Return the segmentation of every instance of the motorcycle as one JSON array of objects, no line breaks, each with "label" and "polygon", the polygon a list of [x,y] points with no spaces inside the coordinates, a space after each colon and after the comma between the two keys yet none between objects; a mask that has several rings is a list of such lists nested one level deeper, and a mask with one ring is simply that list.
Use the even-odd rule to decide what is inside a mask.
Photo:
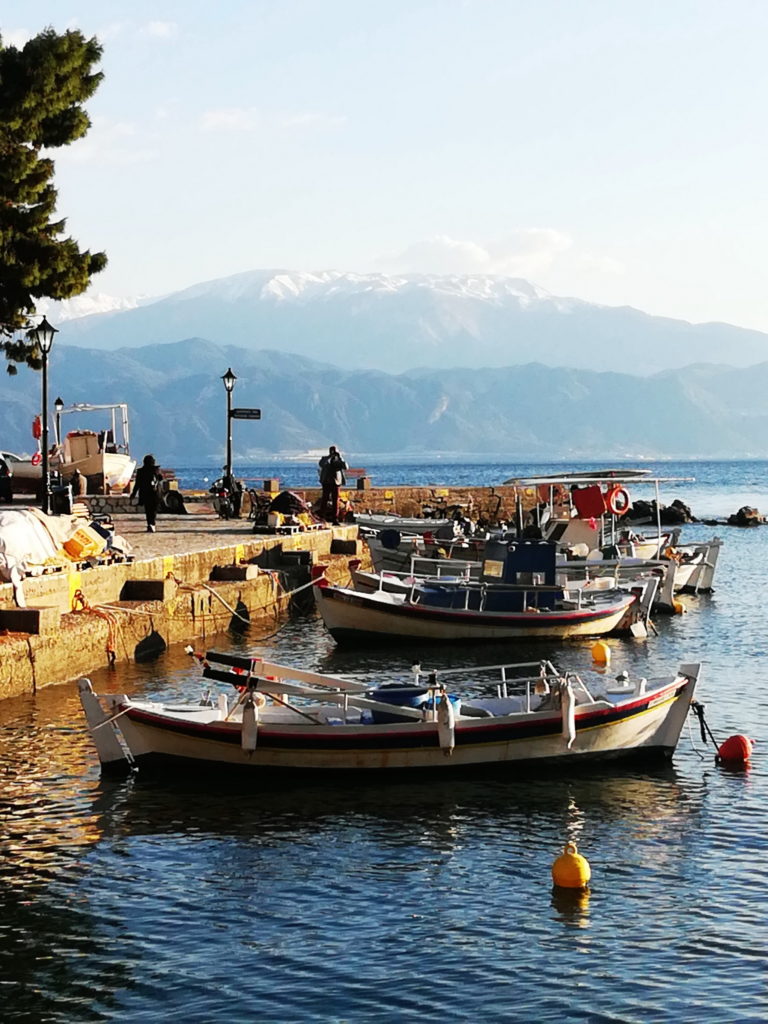
[{"label": "motorcycle", "polygon": [[222,519],[228,520],[234,516],[234,507],[230,491],[223,484],[223,480],[218,480],[209,488],[209,492],[213,494],[213,508]]}]

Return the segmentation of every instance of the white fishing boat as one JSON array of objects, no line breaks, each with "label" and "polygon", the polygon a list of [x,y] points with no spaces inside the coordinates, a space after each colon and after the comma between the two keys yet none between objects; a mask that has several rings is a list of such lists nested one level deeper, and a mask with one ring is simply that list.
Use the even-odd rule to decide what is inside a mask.
[{"label": "white fishing boat", "polygon": [[432,585],[414,585],[408,594],[385,592],[363,593],[347,588],[331,586],[321,579],[313,588],[317,605],[326,627],[337,643],[381,642],[391,639],[450,642],[469,641],[508,641],[528,639],[569,639],[602,636],[619,629],[623,622],[633,617],[636,595],[620,591],[563,591],[561,587],[513,585],[491,589],[478,585],[443,582]]},{"label": "white fishing boat", "polygon": [[130,455],[130,442],[127,404],[123,403],[96,405],[80,403],[62,409],[58,416],[96,412],[108,412],[110,425],[99,431],[84,429],[69,430],[60,440],[57,452],[50,458],[51,471],[58,470],[66,483],[76,471],[87,479],[89,493],[121,492],[127,488],[131,480],[136,464]]},{"label": "white fishing boat", "polygon": [[[625,615],[613,632],[627,632],[639,638],[646,636],[660,583],[664,582],[666,569],[655,570],[661,564],[641,562],[636,566],[627,567],[620,562],[605,562],[593,567],[588,562],[582,567],[573,568],[567,563],[557,563],[556,584],[574,595],[579,589],[584,593],[609,590],[630,593],[636,597],[636,604],[632,614]],[[408,596],[416,589],[447,583],[453,584],[481,579],[483,563],[413,558],[410,572],[373,572],[361,569],[358,560],[350,560],[350,574],[354,590],[363,593],[386,592]]]},{"label": "white fishing boat", "polygon": [[434,533],[440,530],[452,530],[457,523],[453,518],[438,518],[406,517],[394,515],[367,513],[355,513],[354,522],[362,531],[396,530],[405,535],[422,535],[426,533]]},{"label": "white fishing boat", "polygon": [[[90,732],[105,770],[129,767],[162,773],[229,769],[252,773],[343,772],[353,781],[377,771],[392,775],[409,771],[447,773],[494,766],[509,772],[552,765],[570,771],[601,759],[668,759],[675,750],[701,673],[699,664],[683,664],[665,679],[591,676],[559,672],[547,661],[459,670],[474,695],[465,697],[448,690],[448,682],[459,677],[456,671],[414,675],[408,680],[390,685],[287,667],[257,659],[209,652],[202,658],[205,678],[236,688],[234,701],[225,692],[205,695],[199,704],[169,700],[145,701],[118,694],[95,695],[89,679],[79,681],[80,697]],[[498,681],[488,694],[478,694],[491,671]]]},{"label": "white fishing boat", "polygon": [[[129,486],[136,464],[130,453],[130,442],[127,403],[94,404],[78,403],[57,410],[54,435],[55,443],[49,452],[49,468],[51,473],[59,473],[64,484],[70,482],[76,471],[86,478],[88,493],[120,493]],[[22,457],[6,453],[13,477],[15,491],[34,491],[40,488],[42,477],[42,463],[40,451],[30,457]],[[99,431],[88,429],[73,429],[63,435],[61,418],[69,414],[81,415],[92,412],[109,413],[108,425]]]}]

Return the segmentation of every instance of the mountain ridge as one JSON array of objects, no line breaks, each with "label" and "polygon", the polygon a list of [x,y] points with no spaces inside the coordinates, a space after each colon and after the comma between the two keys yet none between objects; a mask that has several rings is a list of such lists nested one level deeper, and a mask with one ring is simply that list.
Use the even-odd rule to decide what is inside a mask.
[{"label": "mountain ridge", "polygon": [[106,350],[170,343],[196,336],[216,344],[256,350],[276,349],[355,369],[379,369],[394,374],[418,367],[489,365],[500,368],[539,360],[547,365],[650,375],[663,369],[677,369],[696,362],[720,362],[725,351],[732,365],[748,366],[768,358],[768,334],[717,322],[698,324],[648,314],[631,307],[611,307],[553,295],[522,279],[489,275],[359,274],[330,271],[307,272],[256,270],[204,282],[133,307],[66,321],[56,344]]},{"label": "mountain ridge", "polygon": [[[163,464],[219,461],[224,450],[226,395],[220,376],[231,366],[237,376],[232,405],[262,408],[262,419],[256,423],[234,422],[233,441],[236,461],[299,453],[337,443],[348,452],[386,453],[481,452],[526,460],[589,459],[615,457],[660,458],[768,457],[768,416],[761,411],[768,382],[768,361],[746,368],[702,364],[648,376],[548,366],[538,361],[511,367],[416,369],[400,373],[345,367],[279,350],[251,350],[190,338],[164,346],[153,345],[110,352],[55,345],[51,355],[49,403],[58,394],[66,404],[128,402],[135,455],[151,450]],[[33,446],[30,425],[40,406],[40,375],[22,366],[17,376],[0,382],[0,448],[28,452]],[[105,423],[68,418],[67,427],[101,429]]]}]

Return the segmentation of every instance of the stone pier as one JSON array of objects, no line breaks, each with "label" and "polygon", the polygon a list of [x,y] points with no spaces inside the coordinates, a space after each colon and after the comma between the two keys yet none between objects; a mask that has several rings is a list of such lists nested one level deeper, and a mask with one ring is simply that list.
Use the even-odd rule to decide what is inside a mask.
[{"label": "stone pier", "polygon": [[116,531],[134,545],[135,560],[52,573],[25,579],[26,609],[16,608],[11,584],[0,585],[0,697],[20,695],[46,685],[65,682],[116,662],[150,657],[170,644],[199,640],[207,642],[226,629],[271,631],[283,621],[294,601],[311,607],[311,588],[307,587],[313,565],[324,564],[331,582],[348,582],[350,557],[367,558],[367,548],[357,540],[357,527],[343,526],[285,536],[255,535],[246,521],[224,522],[206,517],[161,517],[156,534],[142,533],[143,518],[128,516],[116,522]]}]

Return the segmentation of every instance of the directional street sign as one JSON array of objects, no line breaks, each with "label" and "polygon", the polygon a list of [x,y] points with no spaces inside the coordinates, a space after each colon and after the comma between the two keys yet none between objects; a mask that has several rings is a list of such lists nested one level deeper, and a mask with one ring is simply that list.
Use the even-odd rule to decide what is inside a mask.
[{"label": "directional street sign", "polygon": [[231,410],[231,418],[236,419],[259,420],[261,417],[261,410],[256,408],[235,408]]}]

